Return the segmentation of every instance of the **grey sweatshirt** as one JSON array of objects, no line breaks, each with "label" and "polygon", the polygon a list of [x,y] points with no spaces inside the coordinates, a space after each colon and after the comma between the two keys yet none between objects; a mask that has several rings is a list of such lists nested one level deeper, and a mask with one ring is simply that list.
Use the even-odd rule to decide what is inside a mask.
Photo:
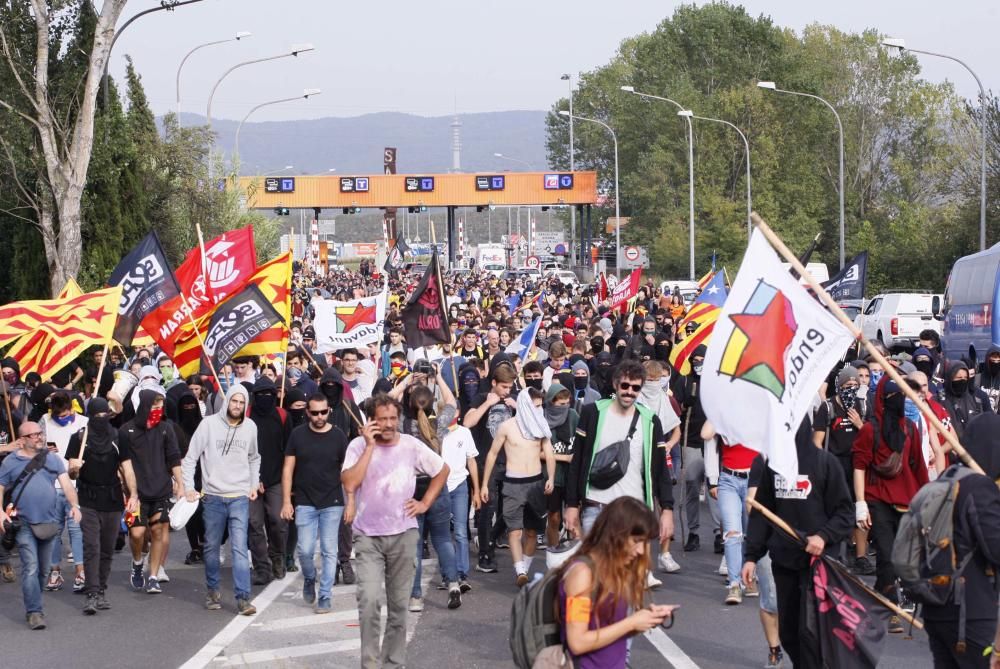
[{"label": "grey sweatshirt", "polygon": [[242,395],[245,401],[249,402],[248,392],[242,384],[237,383],[232,386],[226,395],[222,410],[203,419],[192,436],[187,454],[183,460],[182,466],[185,488],[193,491],[196,465],[200,462],[202,474],[202,493],[219,496],[246,496],[259,484],[260,458],[257,441],[257,429],[254,422],[245,418],[245,411],[240,423],[234,427],[227,421],[229,401],[234,395]]}]

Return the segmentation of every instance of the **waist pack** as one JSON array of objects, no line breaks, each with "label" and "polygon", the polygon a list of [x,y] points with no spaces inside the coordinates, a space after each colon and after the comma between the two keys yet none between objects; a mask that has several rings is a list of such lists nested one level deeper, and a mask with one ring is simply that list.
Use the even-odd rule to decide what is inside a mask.
[{"label": "waist pack", "polygon": [[38,541],[46,541],[51,539],[58,535],[61,529],[61,525],[59,523],[49,522],[44,523],[34,523],[29,525],[33,534]]},{"label": "waist pack", "polygon": [[635,409],[629,432],[624,440],[617,441],[596,453],[593,459],[588,480],[591,486],[598,489],[608,489],[624,477],[629,465],[631,444],[640,416],[638,409]]}]

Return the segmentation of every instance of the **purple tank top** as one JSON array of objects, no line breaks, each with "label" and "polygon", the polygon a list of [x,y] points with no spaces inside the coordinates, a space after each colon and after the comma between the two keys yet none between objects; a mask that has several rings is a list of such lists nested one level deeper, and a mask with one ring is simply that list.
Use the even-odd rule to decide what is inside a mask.
[{"label": "purple tank top", "polygon": [[[581,656],[576,656],[569,652],[577,664],[578,669],[624,669],[627,655],[627,634],[609,645]],[[613,610],[610,603],[602,604],[600,615],[602,628],[628,617],[628,608],[624,601],[618,601]],[[559,594],[562,612],[567,610],[564,582],[560,580],[559,589]],[[588,630],[594,630],[598,629],[596,609],[592,611]],[[562,641],[566,643],[566,624],[564,616],[560,624]],[[575,564],[566,570],[567,575],[576,565]]]}]

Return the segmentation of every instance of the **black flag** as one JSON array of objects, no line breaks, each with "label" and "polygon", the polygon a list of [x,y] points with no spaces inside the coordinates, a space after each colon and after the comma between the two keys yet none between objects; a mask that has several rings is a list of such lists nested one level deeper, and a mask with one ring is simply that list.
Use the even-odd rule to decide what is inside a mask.
[{"label": "black flag", "polygon": [[145,236],[122,260],[113,271],[108,282],[109,286],[123,286],[116,325],[113,336],[118,343],[127,346],[131,343],[143,319],[162,304],[180,293],[176,279],[167,261],[158,237],[154,231]]},{"label": "black flag", "polygon": [[807,591],[806,628],[813,639],[802,642],[818,641],[823,667],[842,669],[875,669],[882,652],[890,612],[848,574],[843,566],[824,555],[820,558],[812,558],[810,587]]},{"label": "black flag", "polygon": [[822,285],[833,298],[839,302],[847,300],[863,300],[865,288],[868,257],[868,252],[864,251],[853,258],[833,277]]},{"label": "black flag", "polygon": [[246,288],[217,305],[211,317],[204,341],[205,353],[211,357],[217,370],[238,354],[240,350],[273,326],[285,321],[255,284],[249,284]]},{"label": "black flag", "polygon": [[443,296],[441,292],[440,270],[436,247],[424,274],[402,311],[401,316],[408,346],[413,347],[428,346],[440,343],[450,343],[451,339]]},{"label": "black flag", "polygon": [[400,234],[397,230],[397,235],[394,246],[388,250],[386,261],[383,269],[394,278],[403,266],[403,256],[410,250]]}]

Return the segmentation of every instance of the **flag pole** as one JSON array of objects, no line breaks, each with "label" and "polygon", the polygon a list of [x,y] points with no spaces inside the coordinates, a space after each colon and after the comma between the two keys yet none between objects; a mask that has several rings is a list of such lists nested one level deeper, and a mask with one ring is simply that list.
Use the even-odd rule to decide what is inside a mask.
[{"label": "flag pole", "polygon": [[[923,623],[901,608],[895,603],[873,589],[845,569],[838,569],[840,573],[862,588],[882,605],[911,624],[918,629],[924,629]],[[800,544],[804,545],[802,538],[786,521],[753,498],[748,498],[749,504],[763,515],[766,519],[779,528]],[[839,565],[834,559],[832,565]]]},{"label": "flag pole", "polygon": [[[444,287],[440,263],[440,258],[437,264],[437,277],[440,299],[444,308],[445,331],[449,334],[449,356],[451,364],[451,368],[455,390],[456,402],[459,392],[459,388],[454,358],[454,346],[451,339],[450,330],[449,310],[446,304]],[[437,255],[436,240],[436,230],[432,223],[430,231],[432,243],[433,253]],[[426,346],[425,348],[425,357],[426,355]]]},{"label": "flag pole", "polygon": [[[213,364],[212,357],[208,354],[205,342],[199,329],[193,318],[193,312],[189,305],[186,295],[181,291],[181,297],[187,312],[188,317],[203,353],[205,357],[210,370],[221,388],[222,383],[222,379],[219,375]],[[229,384],[227,380],[225,390],[228,394],[229,388]]]},{"label": "flag pole", "polygon": [[324,372],[323,368],[321,367],[309,351],[308,349],[303,346],[300,349],[309,359],[321,374]]},{"label": "flag pole", "polygon": [[14,427],[12,417],[12,408],[9,395],[12,387],[4,381],[4,398],[7,415],[9,431],[9,443],[13,443],[17,438]]},{"label": "flag pole", "polygon": [[868,339],[864,337],[863,333],[844,312],[824,288],[811,276],[798,259],[760,216],[754,213],[750,216],[755,226],[765,237],[774,249],[785,258],[807,283],[817,296],[865,348],[872,358],[881,364],[886,373],[900,388],[905,395],[918,406],[925,417],[934,428],[943,435],[960,459],[975,472],[985,474],[983,470],[962,446],[954,432],[947,429],[930,409],[928,405],[905,381],[895,368]]},{"label": "flag pole", "polygon": [[[100,386],[100,382],[102,377],[109,351],[109,346],[110,340],[104,344],[101,364],[99,366],[91,399],[97,398]],[[82,437],[78,458],[83,461],[83,455],[87,444],[87,440],[89,432],[89,422],[84,428],[84,433]]]}]

